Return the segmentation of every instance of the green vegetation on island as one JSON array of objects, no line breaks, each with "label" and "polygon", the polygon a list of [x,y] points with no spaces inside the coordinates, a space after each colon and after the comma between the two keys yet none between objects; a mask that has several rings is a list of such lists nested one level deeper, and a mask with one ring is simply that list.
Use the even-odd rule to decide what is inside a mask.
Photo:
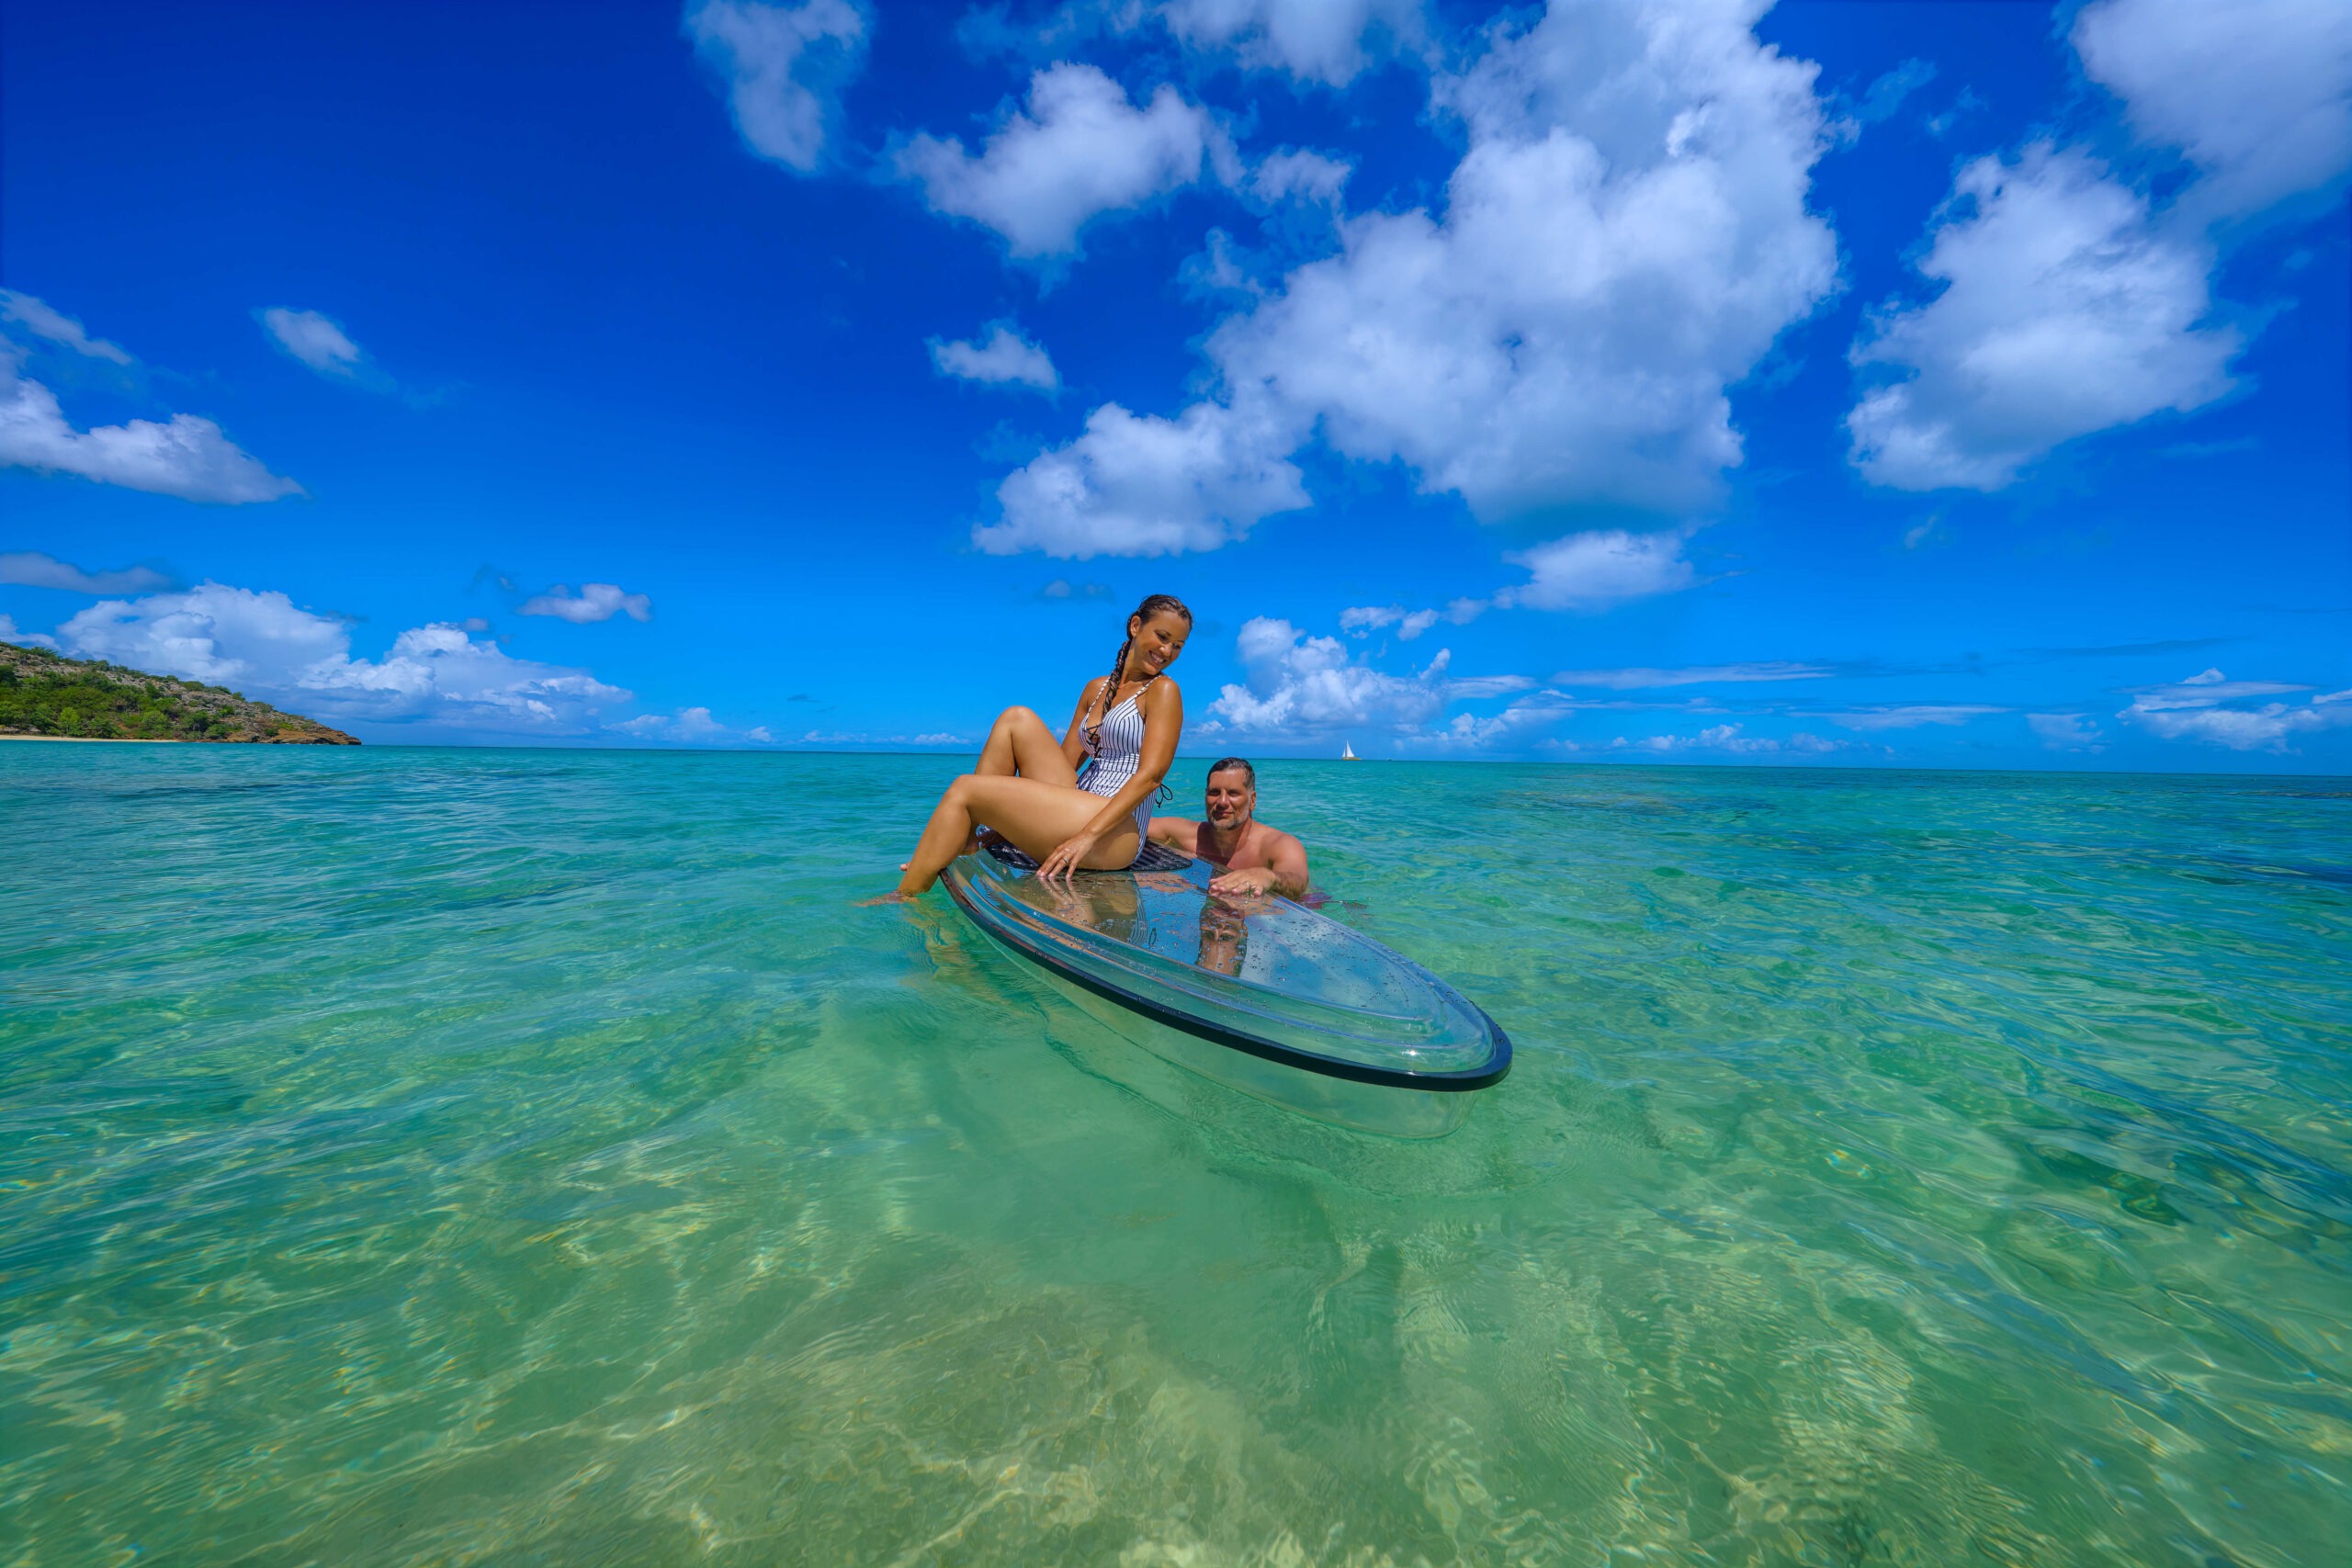
[{"label": "green vegetation on island", "polygon": [[304,717],[285,713],[218,686],[149,674],[106,662],[74,660],[39,649],[0,643],[0,734],[60,738],[298,744],[358,745],[355,738]]}]

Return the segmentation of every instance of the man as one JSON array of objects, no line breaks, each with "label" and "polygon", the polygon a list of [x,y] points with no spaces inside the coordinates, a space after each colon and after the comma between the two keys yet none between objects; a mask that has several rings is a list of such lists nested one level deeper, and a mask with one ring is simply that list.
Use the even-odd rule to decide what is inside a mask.
[{"label": "man", "polygon": [[1206,860],[1224,869],[1211,880],[1210,890],[1223,894],[1274,894],[1296,899],[1306,892],[1309,880],[1308,858],[1299,840],[1256,821],[1255,768],[1246,759],[1226,756],[1213,764],[1205,785],[1205,822],[1163,816],[1151,818],[1148,834],[1151,840]]}]

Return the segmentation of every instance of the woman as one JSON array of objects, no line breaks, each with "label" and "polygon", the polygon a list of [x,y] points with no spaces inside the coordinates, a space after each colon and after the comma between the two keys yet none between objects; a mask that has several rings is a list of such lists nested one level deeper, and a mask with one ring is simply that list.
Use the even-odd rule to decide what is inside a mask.
[{"label": "woman", "polygon": [[1182,693],[1165,672],[1181,653],[1193,624],[1189,609],[1170,595],[1154,594],[1131,615],[1109,675],[1092,680],[1080,694],[1066,734],[1057,743],[1039,716],[1027,707],[1009,707],[997,717],[974,772],[959,777],[943,795],[906,866],[896,896],[920,897],[956,856],[973,850],[982,822],[1038,861],[1040,876],[1065,879],[1078,869],[1122,869],[1133,863],[1141,852],[1155,795],[1173,758],[1182,726]]}]

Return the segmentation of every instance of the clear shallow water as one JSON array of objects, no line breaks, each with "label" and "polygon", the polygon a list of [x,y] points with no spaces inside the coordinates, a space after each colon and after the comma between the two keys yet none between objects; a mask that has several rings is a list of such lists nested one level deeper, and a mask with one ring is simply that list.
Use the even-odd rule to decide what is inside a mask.
[{"label": "clear shallow water", "polygon": [[2336,1563],[2352,1531],[2352,782],[1273,763],[1266,812],[1309,839],[1336,914],[1453,979],[1513,1032],[1517,1067],[1453,1138],[1416,1146],[1317,1127],[1113,1045],[1040,977],[982,943],[947,906],[868,909],[954,759],[14,746],[0,761],[0,1563]]}]

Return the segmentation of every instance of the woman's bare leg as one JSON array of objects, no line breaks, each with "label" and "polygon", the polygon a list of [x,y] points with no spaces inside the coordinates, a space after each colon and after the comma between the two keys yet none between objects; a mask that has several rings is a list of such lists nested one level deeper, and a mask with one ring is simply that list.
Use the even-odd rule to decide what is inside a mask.
[{"label": "woman's bare leg", "polygon": [[[968,774],[958,778],[943,796],[905,868],[898,893],[910,897],[924,892],[969,840],[976,822],[982,820],[1041,863],[1059,845],[1086,828],[1102,811],[1102,799],[1072,787],[1023,777]],[[1131,864],[1138,847],[1133,827],[1123,824],[1101,841],[1084,863],[1091,869],[1112,869]]]},{"label": "woman's bare leg", "polygon": [[1063,785],[1074,784],[1077,776],[1058,741],[1034,709],[1013,705],[999,715],[973,772],[978,774],[1000,776],[1019,775]]}]

